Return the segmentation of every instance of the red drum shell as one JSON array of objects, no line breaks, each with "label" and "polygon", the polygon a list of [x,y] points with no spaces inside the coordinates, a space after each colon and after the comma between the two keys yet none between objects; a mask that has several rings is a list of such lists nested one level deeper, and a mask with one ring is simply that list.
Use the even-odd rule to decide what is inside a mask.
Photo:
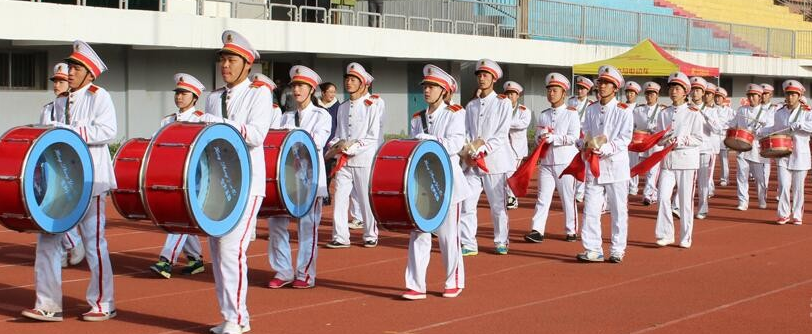
[{"label": "red drum shell", "polygon": [[[370,203],[376,218],[381,226],[389,230],[408,232],[415,229],[407,209],[408,205],[406,194],[406,176],[408,172],[409,160],[415,147],[421,143],[418,141],[390,141],[381,147],[377,153],[370,179]],[[393,177],[379,177],[385,174]],[[384,159],[380,157],[398,157]]]},{"label": "red drum shell", "polygon": [[270,130],[267,135],[263,143],[265,160],[266,176],[266,195],[260,207],[258,215],[259,218],[266,218],[272,216],[286,216],[288,213],[283,204],[282,195],[279,191],[279,184],[280,180],[272,176],[278,175],[278,164],[281,154],[282,144],[290,130]]},{"label": "red drum shell", "polygon": [[[28,127],[18,127],[7,132],[2,139],[3,144],[0,150],[0,175],[22,175],[23,165],[31,147],[37,138],[50,128]],[[7,216],[2,218],[3,225],[10,229],[18,231],[41,232],[39,226],[30,217],[27,211],[23,196],[22,179],[18,179],[0,183],[0,212],[14,213],[19,216]]]},{"label": "red drum shell", "polygon": [[752,132],[745,129],[739,129],[728,129],[726,133],[726,138],[724,139],[724,143],[729,149],[741,152],[746,152],[751,150],[755,137]]},{"label": "red drum shell", "polygon": [[792,154],[794,146],[793,138],[788,135],[782,135],[778,134],[769,136],[768,136],[759,140],[760,150],[760,156],[767,158],[779,158],[788,156]]},{"label": "red drum shell", "polygon": [[111,199],[117,211],[126,219],[149,219],[144,204],[140,188],[140,182],[142,166],[151,140],[144,138],[133,138],[124,143],[119,149],[114,159],[114,171],[117,183],[117,188],[111,191]]}]

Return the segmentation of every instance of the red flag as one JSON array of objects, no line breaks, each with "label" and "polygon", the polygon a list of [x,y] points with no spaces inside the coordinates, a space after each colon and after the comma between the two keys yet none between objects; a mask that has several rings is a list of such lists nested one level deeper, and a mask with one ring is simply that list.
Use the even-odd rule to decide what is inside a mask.
[{"label": "red flag", "polygon": [[330,177],[331,178],[333,178],[338,171],[340,169],[345,165],[346,165],[348,158],[346,154],[340,154],[340,156],[337,161],[331,172]]},{"label": "red flag", "polygon": [[586,166],[580,154],[576,154],[572,161],[559,176],[559,178],[564,175],[571,175],[575,177],[579,181],[584,182],[585,178]]},{"label": "red flag", "polygon": [[508,179],[508,183],[515,196],[524,196],[527,194],[527,190],[530,180],[537,169],[538,160],[546,156],[549,146],[546,142],[541,142],[526,161],[519,166],[512,176]]},{"label": "red flag", "polygon": [[647,151],[657,144],[664,136],[670,129],[670,125],[668,128],[664,130],[651,135],[640,143],[632,144],[629,145],[628,150],[634,152],[643,152]]},{"label": "red flag", "polygon": [[489,169],[487,167],[484,159],[484,155],[480,155],[480,156],[474,159],[473,159],[479,169],[480,168],[483,172],[488,173],[489,173]]},{"label": "red flag", "polygon": [[665,156],[674,148],[676,144],[671,144],[661,151],[653,153],[650,156],[633,167],[630,172],[631,176],[634,177],[647,172],[655,165],[664,159]]}]

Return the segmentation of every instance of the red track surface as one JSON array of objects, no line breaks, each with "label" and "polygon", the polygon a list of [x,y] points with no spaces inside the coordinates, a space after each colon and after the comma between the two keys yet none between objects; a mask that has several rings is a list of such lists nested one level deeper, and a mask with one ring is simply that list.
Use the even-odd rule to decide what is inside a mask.
[{"label": "red track surface", "polygon": [[[360,234],[353,231],[354,248],[339,250],[319,248],[317,288],[308,290],[270,290],[264,287],[272,275],[267,258],[267,221],[259,224],[258,239],[249,246],[249,306],[253,333],[645,333],[711,332],[716,333],[812,333],[812,269],[809,258],[812,253],[812,217],[805,215],[805,226],[775,226],[775,177],[773,172],[768,210],[751,209],[745,212],[736,211],[735,186],[717,187],[708,220],[695,220],[693,249],[654,246],[655,206],[641,207],[638,196],[630,197],[629,248],[623,265],[575,263],[574,255],[582,250],[581,244],[561,241],[563,229],[561,207],[556,203],[548,225],[547,238],[541,245],[522,242],[522,235],[529,230],[533,198],[522,198],[521,209],[510,211],[511,235],[510,256],[492,254],[492,225],[483,200],[480,211],[480,256],[465,258],[467,289],[456,299],[441,298],[443,265],[435,251],[429,270],[429,299],[421,301],[405,301],[398,298],[404,287],[407,235],[383,232],[379,247],[372,249],[359,247]],[[114,270],[118,317],[103,323],[85,323],[76,318],[88,308],[83,298],[89,276],[85,265],[63,270],[65,321],[61,323],[38,323],[19,318],[20,310],[34,306],[33,263],[35,236],[0,229],[0,327],[3,333],[203,333],[221,321],[215,298],[210,266],[205,273],[190,277],[177,275],[169,280],[158,278],[147,269],[156,259],[165,235],[145,222],[122,221],[108,203],[108,237]],[[327,207],[320,230],[320,245],[330,240],[330,211]]]}]

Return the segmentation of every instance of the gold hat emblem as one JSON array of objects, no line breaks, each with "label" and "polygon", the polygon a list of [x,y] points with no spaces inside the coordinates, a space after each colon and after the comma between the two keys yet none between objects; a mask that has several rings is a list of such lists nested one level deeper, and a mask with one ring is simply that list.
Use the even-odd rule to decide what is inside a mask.
[{"label": "gold hat emblem", "polygon": [[184,80],[183,76],[180,76],[178,81],[180,82],[184,82]]},{"label": "gold hat emblem", "polygon": [[233,36],[231,34],[227,34],[226,37],[226,42],[228,43],[232,43],[233,39]]},{"label": "gold hat emblem", "polygon": [[294,73],[299,74],[300,73],[300,69],[298,68],[296,68],[294,72]]}]

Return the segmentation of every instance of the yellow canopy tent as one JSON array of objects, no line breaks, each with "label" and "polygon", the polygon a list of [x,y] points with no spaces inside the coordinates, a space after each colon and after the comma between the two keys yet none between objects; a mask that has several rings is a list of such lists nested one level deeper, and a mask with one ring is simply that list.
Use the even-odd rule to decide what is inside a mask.
[{"label": "yellow canopy tent", "polygon": [[649,39],[645,39],[628,51],[615,57],[595,62],[573,65],[573,74],[582,74],[593,75],[597,74],[599,67],[605,65],[611,65],[615,67],[625,76],[646,76],[650,77],[667,76],[676,71],[680,71],[689,76],[719,77],[719,69],[714,67],[706,67],[688,63],[678,59],[660,47],[655,43]]}]

